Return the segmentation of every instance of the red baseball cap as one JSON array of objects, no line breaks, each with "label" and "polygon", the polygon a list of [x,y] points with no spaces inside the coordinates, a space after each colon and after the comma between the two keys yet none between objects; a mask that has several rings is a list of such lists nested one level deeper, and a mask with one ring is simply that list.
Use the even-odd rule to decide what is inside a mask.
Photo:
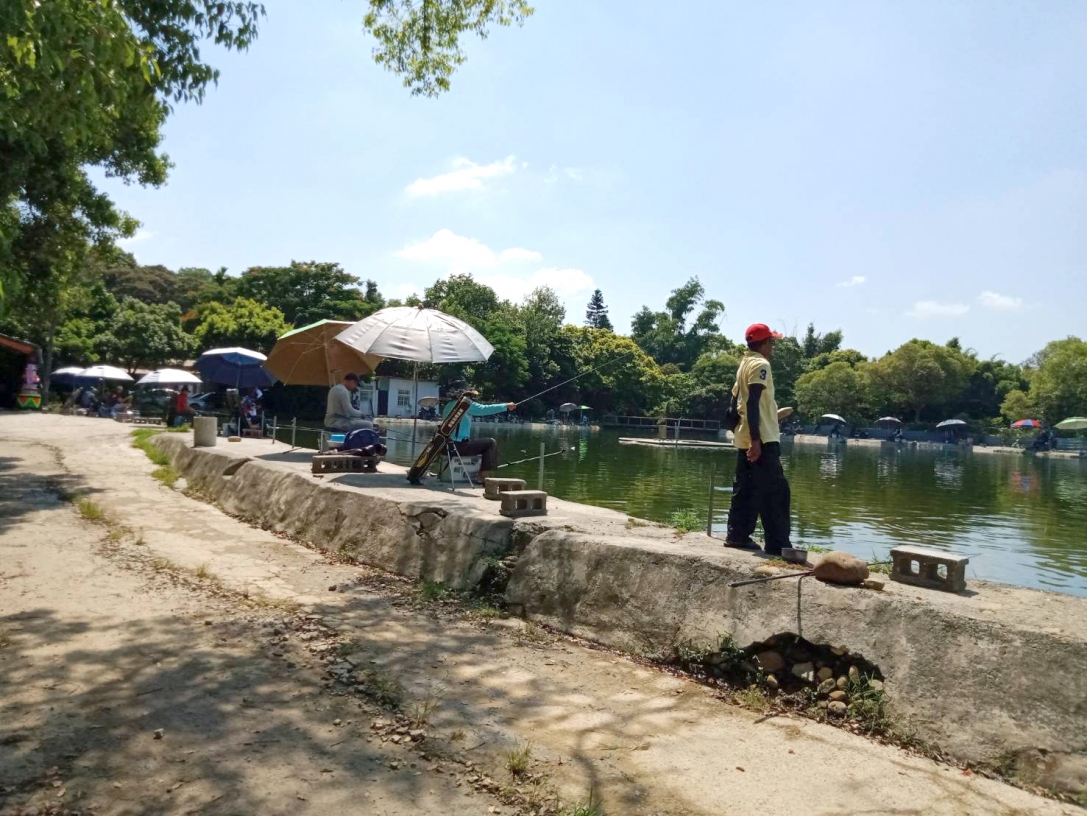
[{"label": "red baseball cap", "polygon": [[746,342],[751,343],[760,343],[771,337],[776,338],[783,338],[782,334],[772,331],[766,324],[756,323],[748,327],[745,333]]}]

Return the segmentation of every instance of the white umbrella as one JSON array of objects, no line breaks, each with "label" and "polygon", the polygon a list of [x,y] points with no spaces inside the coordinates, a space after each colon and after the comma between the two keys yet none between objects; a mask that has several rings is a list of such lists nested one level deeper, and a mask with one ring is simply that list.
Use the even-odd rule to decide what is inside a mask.
[{"label": "white umbrella", "polygon": [[81,370],[77,376],[86,379],[98,380],[127,381],[131,382],[133,378],[123,370],[109,365],[97,365]]},{"label": "white umbrella", "polygon": [[902,424],[902,420],[892,416],[886,416],[878,419],[877,424],[881,423]]},{"label": "white umbrella", "polygon": [[137,386],[166,384],[187,385],[200,385],[202,381],[199,377],[180,369],[165,368],[154,371],[146,375],[136,382]]},{"label": "white umbrella", "polygon": [[846,420],[842,417],[838,415],[834,414],[825,414],[820,417],[820,419],[828,419],[841,424],[848,424]]},{"label": "white umbrella", "polygon": [[966,421],[959,419],[949,419],[941,422],[936,425],[937,429],[949,427],[958,427],[967,425]]},{"label": "white umbrella", "polygon": [[[494,351],[493,347],[480,333],[463,321],[437,310],[419,307],[391,307],[383,309],[352,325],[337,335],[334,340],[366,354],[414,362],[412,405],[417,404],[417,385],[418,363],[485,362]],[[413,422],[413,446],[415,437]]]},{"label": "white umbrella", "polygon": [[1087,429],[1087,417],[1070,417],[1056,424],[1054,427],[1063,430],[1078,430]]}]

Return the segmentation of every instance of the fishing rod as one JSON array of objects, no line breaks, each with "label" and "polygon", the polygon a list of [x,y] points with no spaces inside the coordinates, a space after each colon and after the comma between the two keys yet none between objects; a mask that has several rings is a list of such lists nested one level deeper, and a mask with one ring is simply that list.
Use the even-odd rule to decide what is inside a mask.
[{"label": "fishing rod", "polygon": [[595,372],[599,370],[629,357],[641,350],[636,348],[636,349],[614,358],[594,368],[576,375],[560,383],[543,390],[515,404],[519,406],[527,402],[537,398],[551,391],[568,384],[581,377]]},{"label": "fishing rod", "polygon": [[[815,571],[814,569],[800,572],[795,572],[779,575],[767,576],[751,579],[735,581],[728,583],[728,588],[733,588],[764,583],[771,581],[778,580],[796,578],[801,578],[813,575]],[[882,562],[873,562],[868,564],[869,567],[874,566],[890,565],[893,562],[887,561]]]},{"label": "fishing rod", "polygon": [[544,454],[542,457],[538,455],[519,460],[504,463],[497,466],[498,468],[502,468],[527,462],[531,462],[538,461],[542,458],[548,458],[557,455],[561,455],[570,452],[575,451],[577,447],[570,447],[569,449],[563,448],[555,452]]}]

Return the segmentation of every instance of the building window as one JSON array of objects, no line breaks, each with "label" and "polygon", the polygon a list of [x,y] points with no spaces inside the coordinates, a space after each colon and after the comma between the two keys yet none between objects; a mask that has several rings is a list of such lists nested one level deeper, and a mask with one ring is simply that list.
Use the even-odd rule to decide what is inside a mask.
[{"label": "building window", "polygon": [[406,407],[410,408],[411,404],[411,391],[407,389],[398,389],[397,396],[397,407]]}]

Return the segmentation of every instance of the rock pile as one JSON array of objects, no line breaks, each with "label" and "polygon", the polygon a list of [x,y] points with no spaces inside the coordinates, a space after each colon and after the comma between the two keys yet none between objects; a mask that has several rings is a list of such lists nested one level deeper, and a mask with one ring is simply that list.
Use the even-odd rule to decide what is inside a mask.
[{"label": "rock pile", "polygon": [[753,671],[769,689],[791,694],[808,690],[814,691],[821,707],[825,706],[830,716],[845,716],[852,694],[867,689],[882,690],[882,678],[878,669],[861,656],[851,654],[846,647],[813,644],[790,633],[774,637],[760,644],[755,644],[746,650],[751,656],[750,664]]}]

